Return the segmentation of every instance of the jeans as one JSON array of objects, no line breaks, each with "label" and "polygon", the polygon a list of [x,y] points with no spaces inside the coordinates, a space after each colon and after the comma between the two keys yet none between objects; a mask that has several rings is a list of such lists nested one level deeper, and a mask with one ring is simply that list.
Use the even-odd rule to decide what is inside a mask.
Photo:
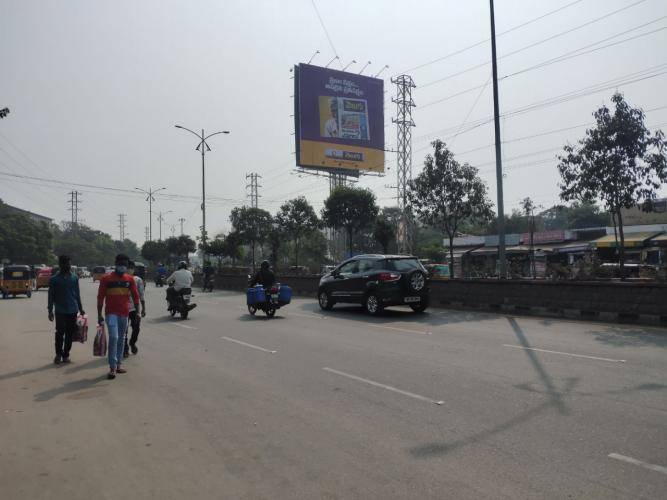
[{"label": "jeans", "polygon": [[122,363],[124,346],[124,341],[128,323],[128,317],[111,314],[106,314],[106,321],[109,339],[108,342],[108,358],[110,367],[113,371]]},{"label": "jeans", "polygon": [[129,345],[128,344],[128,339],[126,333],[125,340],[125,345],[124,352],[127,353],[129,352],[129,346],[132,346],[136,344],[140,330],[141,317],[136,310],[129,312],[129,321],[132,331],[131,336],[129,340]]},{"label": "jeans", "polygon": [[77,314],[71,314],[55,313],[55,324],[56,328],[55,335],[55,351],[57,356],[61,356],[63,358],[68,358],[72,344],[72,340],[77,328],[76,322]]}]

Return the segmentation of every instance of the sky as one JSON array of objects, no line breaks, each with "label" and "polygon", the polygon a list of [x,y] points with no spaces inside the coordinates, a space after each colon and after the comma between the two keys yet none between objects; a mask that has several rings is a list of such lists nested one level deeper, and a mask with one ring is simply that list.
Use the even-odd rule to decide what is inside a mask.
[{"label": "sky", "polygon": [[[163,212],[162,237],[180,234],[180,218],[186,234],[197,235],[201,224],[201,161],[196,137],[174,127],[176,123],[199,132],[231,131],[211,138],[206,160],[207,224],[209,235],[229,231],[229,210],[247,203],[246,174],[260,173],[259,206],[275,213],[284,201],[304,194],[319,212],[329,191],[329,179],[300,174],[295,170],[292,65],[307,61],[319,50],[311,63],[339,69],[353,60],[348,71],[359,72],[367,61],[372,61],[363,74],[374,75],[384,67],[386,148],[393,149],[396,139],[392,76],[409,73],[414,79],[413,177],[418,175],[432,140],[442,138],[459,159],[479,168],[493,201],[496,195],[490,44],[489,3],[485,0],[337,0],[228,1],[120,0],[0,0],[3,24],[0,34],[0,108],[10,107],[10,115],[0,121],[0,199],[59,221],[70,220],[69,191],[80,191],[80,221],[119,238],[118,214],[126,214],[126,236],[142,244],[149,224],[148,203],[136,189],[165,188],[153,205],[153,239],[159,236],[158,214]],[[667,56],[667,3],[663,0],[499,0],[495,1],[505,209],[509,213],[526,195],[545,208],[560,201],[555,157],[564,144],[581,139],[594,111],[620,90],[632,105],[645,109],[647,126],[667,129]],[[362,176],[357,185],[373,189],[381,206],[395,206],[395,154],[386,153],[385,177]]]}]

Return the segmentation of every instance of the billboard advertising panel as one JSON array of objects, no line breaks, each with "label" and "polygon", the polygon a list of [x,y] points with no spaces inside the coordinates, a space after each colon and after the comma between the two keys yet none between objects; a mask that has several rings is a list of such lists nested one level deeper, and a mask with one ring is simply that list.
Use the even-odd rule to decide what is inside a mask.
[{"label": "billboard advertising panel", "polygon": [[297,166],[309,168],[384,172],[384,99],[383,80],[351,73],[305,64],[295,67],[295,121]]}]

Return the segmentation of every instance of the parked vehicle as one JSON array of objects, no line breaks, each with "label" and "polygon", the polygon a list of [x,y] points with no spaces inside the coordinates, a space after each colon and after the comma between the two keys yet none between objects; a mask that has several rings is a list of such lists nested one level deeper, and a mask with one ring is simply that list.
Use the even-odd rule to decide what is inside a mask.
[{"label": "parked vehicle", "polygon": [[248,312],[254,316],[258,310],[262,311],[266,314],[268,318],[272,318],[275,314],[277,310],[291,302],[292,291],[290,287],[286,285],[282,285],[278,283],[269,288],[265,288],[261,285],[251,283],[251,278],[249,275],[249,287],[247,291],[247,302]]},{"label": "parked vehicle", "polygon": [[366,311],[372,315],[379,315],[384,308],[390,306],[407,305],[417,313],[423,312],[429,306],[429,282],[428,273],[418,259],[412,256],[390,255],[359,255],[342,263],[335,269],[321,278],[318,291],[318,303],[323,310],[331,310],[336,303],[350,303],[363,305]]},{"label": "parked vehicle", "polygon": [[36,282],[35,289],[38,290],[41,288],[48,288],[49,286],[50,280],[53,275],[53,268],[49,267],[45,267],[36,269],[37,274],[36,278]]},{"label": "parked vehicle", "polygon": [[33,284],[31,267],[24,265],[9,265],[4,267],[0,284],[0,289],[3,299],[7,299],[11,294],[14,298],[18,295],[23,294],[30,298],[32,294],[32,288]]},{"label": "parked vehicle", "polygon": [[101,277],[105,274],[106,274],[106,268],[103,266],[94,266],[92,270],[92,274],[93,282],[98,281],[99,281]]},{"label": "parked vehicle", "polygon": [[192,294],[191,288],[184,288],[178,291],[175,291],[170,301],[168,298],[168,310],[173,318],[178,312],[183,320],[187,319],[190,311],[195,305],[190,305]]}]

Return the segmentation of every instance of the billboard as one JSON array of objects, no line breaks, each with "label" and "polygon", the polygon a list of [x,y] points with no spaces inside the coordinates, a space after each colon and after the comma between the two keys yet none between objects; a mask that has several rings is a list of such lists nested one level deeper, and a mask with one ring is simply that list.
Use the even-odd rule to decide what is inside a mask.
[{"label": "billboard", "polygon": [[384,172],[384,99],[383,80],[346,72],[305,64],[295,66],[295,114],[296,160],[297,166],[319,169]]}]

